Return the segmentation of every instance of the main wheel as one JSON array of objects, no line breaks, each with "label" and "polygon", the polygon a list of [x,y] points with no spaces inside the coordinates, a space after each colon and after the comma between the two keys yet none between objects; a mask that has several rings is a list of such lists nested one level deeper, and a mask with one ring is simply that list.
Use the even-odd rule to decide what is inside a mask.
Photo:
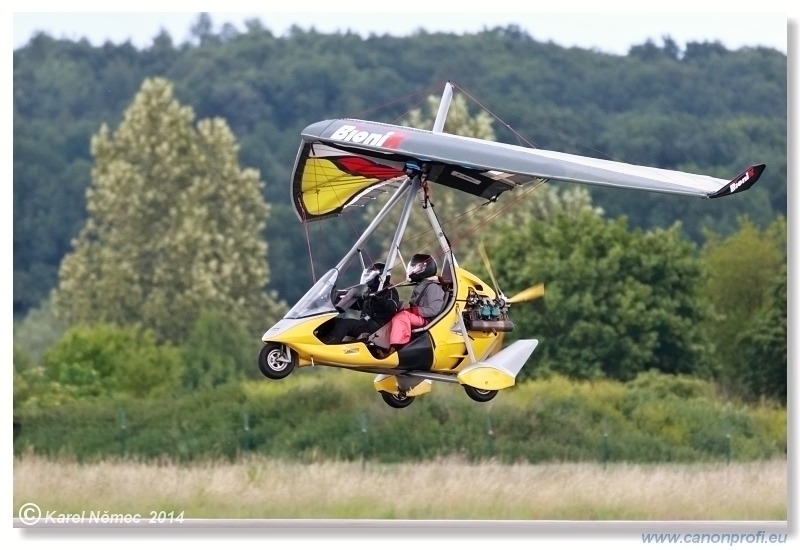
[{"label": "main wheel", "polygon": [[395,395],[391,393],[381,391],[381,396],[385,402],[385,403],[394,408],[404,408],[410,405],[414,401],[415,397],[404,395],[406,394]]},{"label": "main wheel", "polygon": [[[281,345],[275,344],[267,344],[262,347],[258,357],[258,366],[261,373],[266,377],[270,379],[276,380],[284,378],[291,373],[297,364],[297,358],[295,353]],[[287,353],[289,357],[287,360]]]},{"label": "main wheel", "polygon": [[471,386],[465,385],[463,387],[466,393],[469,397],[475,401],[480,402],[485,402],[489,401],[494,398],[497,394],[499,390],[483,390]]}]

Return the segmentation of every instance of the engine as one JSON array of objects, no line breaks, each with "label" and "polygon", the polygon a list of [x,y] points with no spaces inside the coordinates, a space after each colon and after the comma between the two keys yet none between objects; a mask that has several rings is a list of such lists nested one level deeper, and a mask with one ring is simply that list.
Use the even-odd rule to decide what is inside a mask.
[{"label": "engine", "polygon": [[513,323],[508,317],[508,304],[499,297],[495,298],[480,294],[470,287],[468,294],[465,307],[462,313],[467,330],[490,332],[511,332],[513,329]]}]

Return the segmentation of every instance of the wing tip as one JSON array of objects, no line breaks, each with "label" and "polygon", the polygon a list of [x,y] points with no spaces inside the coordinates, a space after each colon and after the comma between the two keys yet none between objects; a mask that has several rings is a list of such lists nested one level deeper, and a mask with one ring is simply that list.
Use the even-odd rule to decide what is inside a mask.
[{"label": "wing tip", "polygon": [[766,164],[757,164],[749,167],[736,177],[726,184],[720,189],[714,193],[708,195],[708,198],[717,198],[745,191],[752,187],[761,176],[766,167]]}]

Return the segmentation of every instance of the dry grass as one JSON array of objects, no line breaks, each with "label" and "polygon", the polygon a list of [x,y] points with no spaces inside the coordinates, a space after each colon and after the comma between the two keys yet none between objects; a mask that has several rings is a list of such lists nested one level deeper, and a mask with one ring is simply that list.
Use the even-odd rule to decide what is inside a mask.
[{"label": "dry grass", "polygon": [[496,463],[471,464],[454,458],[428,463],[395,465],[330,462],[303,464],[256,457],[235,462],[176,464],[171,462],[109,461],[87,464],[25,455],[14,460],[14,511],[27,501],[63,514],[95,510],[121,514],[147,514],[150,510],[184,511],[184,518],[207,519],[419,519],[524,520],[787,521],[787,465],[785,460],[746,463],[673,465],[587,464],[504,465]]}]

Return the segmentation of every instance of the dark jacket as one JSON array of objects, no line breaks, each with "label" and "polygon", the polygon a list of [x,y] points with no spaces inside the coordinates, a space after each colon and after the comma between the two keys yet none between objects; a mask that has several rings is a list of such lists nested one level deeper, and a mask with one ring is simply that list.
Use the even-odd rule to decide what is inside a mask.
[{"label": "dark jacket", "polygon": [[323,337],[323,341],[329,344],[342,342],[346,336],[357,338],[364,333],[371,333],[376,331],[389,321],[399,308],[399,296],[396,288],[388,288],[378,293],[359,298],[350,308],[362,311],[359,319],[344,318],[336,318],[327,335]]},{"label": "dark jacket", "polygon": [[389,288],[381,291],[373,295],[368,295],[360,300],[356,308],[361,310],[361,319],[367,318],[372,320],[380,326],[386,325],[399,308],[399,296],[396,288]]}]

